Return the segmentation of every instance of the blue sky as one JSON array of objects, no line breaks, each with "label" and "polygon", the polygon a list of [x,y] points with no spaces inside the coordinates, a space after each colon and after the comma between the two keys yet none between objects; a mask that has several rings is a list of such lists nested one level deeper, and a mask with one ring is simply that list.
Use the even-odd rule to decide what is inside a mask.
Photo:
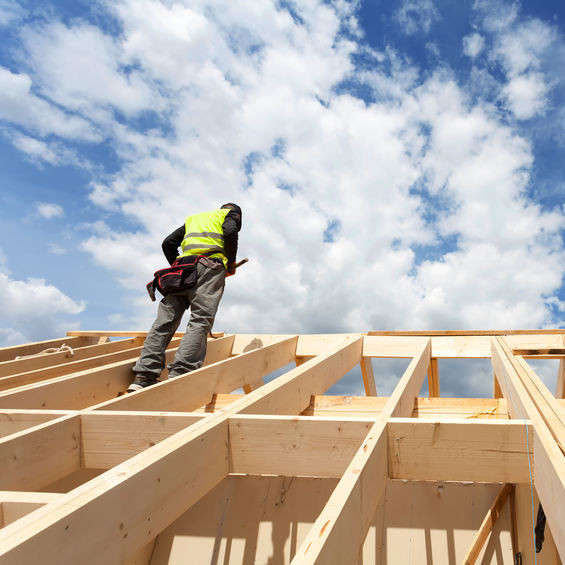
[{"label": "blue sky", "polygon": [[153,271],[164,265],[160,241],[190,213],[237,201],[245,211],[239,252],[252,260],[230,281],[215,326],[228,332],[302,333],[396,329],[485,329],[562,327],[565,308],[563,233],[564,226],[565,86],[565,6],[554,1],[416,0],[316,1],[197,0],[173,2],[146,0],[29,2],[0,1],[0,346],[49,338],[71,329],[147,329],[155,312],[143,289]]}]

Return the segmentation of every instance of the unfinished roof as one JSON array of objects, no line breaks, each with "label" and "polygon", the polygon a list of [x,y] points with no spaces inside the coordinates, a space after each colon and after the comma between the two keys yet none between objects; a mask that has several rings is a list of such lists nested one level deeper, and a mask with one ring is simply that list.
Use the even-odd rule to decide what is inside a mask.
[{"label": "unfinished roof", "polygon": [[[563,330],[509,332],[370,332],[366,334],[292,335],[228,335],[209,340],[206,361],[202,369],[127,395],[122,395],[132,379],[132,367],[140,352],[146,332],[69,332],[66,338],[0,349],[0,563],[363,563],[513,563],[518,552],[526,563],[534,563],[533,519],[540,500],[547,516],[545,541],[537,563],[557,563],[565,557],[565,422],[563,398],[565,371],[560,360],[556,395],[552,395],[528,363],[530,358],[561,359],[565,355]],[[493,399],[441,399],[438,362],[442,358],[487,358],[493,364]],[[372,358],[405,358],[408,366],[389,398],[377,396]],[[323,393],[358,365],[366,396],[328,396]],[[166,358],[171,360],[182,334],[174,336]],[[418,397],[427,376],[429,398]]]}]

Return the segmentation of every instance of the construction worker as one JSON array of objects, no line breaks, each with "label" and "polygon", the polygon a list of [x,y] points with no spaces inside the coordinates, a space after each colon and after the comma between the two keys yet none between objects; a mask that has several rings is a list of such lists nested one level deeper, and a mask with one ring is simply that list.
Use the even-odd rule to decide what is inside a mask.
[{"label": "construction worker", "polygon": [[[212,327],[216,312],[224,290],[225,277],[234,274],[239,232],[241,228],[242,214],[241,208],[237,204],[229,203],[216,210],[186,217],[185,224],[166,237],[161,246],[170,265],[194,265],[196,280],[193,287],[167,294],[159,304],[157,318],[149,331],[140,357],[132,369],[136,376],[126,392],[133,392],[156,383],[165,365],[165,351],[177,328],[185,311],[190,307],[191,311],[187,330],[181,341],[172,363],[168,365],[169,379],[200,368],[206,355],[207,336]],[[183,250],[177,257],[179,246]]]}]

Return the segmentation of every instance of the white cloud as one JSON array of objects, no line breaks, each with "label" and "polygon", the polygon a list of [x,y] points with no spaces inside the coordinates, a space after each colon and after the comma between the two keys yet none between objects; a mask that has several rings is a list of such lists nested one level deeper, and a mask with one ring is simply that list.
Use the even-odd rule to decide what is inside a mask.
[{"label": "white cloud", "polygon": [[0,0],[0,26],[6,26],[13,23],[24,15],[25,11],[16,1],[12,0]]},{"label": "white cloud", "polygon": [[69,317],[76,316],[84,310],[86,304],[74,301],[54,286],[47,283],[44,279],[30,278],[25,281],[14,279],[4,271],[0,275],[0,311],[2,311],[2,320],[0,330],[0,345],[4,346],[31,341],[42,340],[64,335],[69,327]]},{"label": "white cloud", "polygon": [[548,94],[549,86],[541,73],[532,73],[521,75],[514,78],[503,88],[502,92],[509,108],[518,119],[530,119],[537,115],[543,114],[547,106],[547,102],[546,95]]},{"label": "white cloud", "polygon": [[159,100],[153,96],[151,87],[143,81],[138,71],[134,69],[126,69],[120,60],[120,50],[112,38],[104,34],[97,28],[84,24],[79,24],[69,27],[56,21],[38,29],[28,28],[22,33],[27,51],[30,57],[29,63],[35,71],[39,86],[53,101],[74,111],[79,111],[90,118],[112,118],[104,115],[104,109],[113,108],[129,114],[155,108]]},{"label": "white cloud", "polygon": [[66,113],[44,99],[32,93],[32,82],[30,77],[25,74],[14,73],[0,66],[0,119],[38,132],[42,135],[54,134],[68,138],[94,141],[100,138],[90,123],[82,118]]},{"label": "white cloud", "polygon": [[64,255],[67,253],[67,249],[64,248],[57,244],[53,243],[49,243],[48,245],[48,249],[49,253],[56,255]]},{"label": "white cloud", "polygon": [[395,13],[395,17],[397,21],[402,27],[404,32],[409,35],[419,32],[429,33],[433,23],[439,19],[439,14],[434,4],[433,0],[401,0],[400,4]]},{"label": "white cloud", "polygon": [[[92,204],[136,223],[136,230],[113,230],[103,221],[81,226],[89,233],[81,247],[130,291],[131,302],[117,305],[108,323],[134,327],[147,327],[155,310],[143,290],[153,271],[165,264],[160,248],[163,237],[182,224],[185,215],[235,200],[244,208],[239,256],[249,255],[250,262],[229,280],[215,328],[233,332],[317,332],[376,329],[533,327],[556,322],[551,313],[565,267],[560,231],[564,226],[562,214],[545,212],[525,198],[534,157],[530,142],[508,126],[504,115],[481,101],[475,104],[447,70],[421,78],[419,69],[391,50],[372,54],[376,66],[357,74],[351,57],[359,47],[340,33],[344,21],[355,28],[348,3],[300,2],[295,16],[269,2],[197,1],[165,5],[160,2],[124,0],[110,6],[124,32],[115,39],[84,23],[54,24],[26,31],[36,89],[65,110],[86,116],[110,137],[121,164],[113,175],[92,180]],[[532,87],[510,90],[511,81],[541,73],[540,53],[524,39],[522,52],[531,58],[524,68],[521,57],[507,58],[503,36],[520,23],[508,15],[505,27],[494,28],[497,59],[508,75],[505,100],[518,117],[526,115],[544,95]],[[438,16],[432,2],[404,2],[398,8],[406,29],[428,30]],[[112,120],[116,111],[131,117],[153,106],[170,132],[136,130],[134,122]],[[373,104],[336,91],[334,86],[349,79],[361,81],[375,93]],[[479,91],[495,91],[494,78],[474,73]],[[470,35],[464,49],[473,58],[483,49],[478,38]],[[332,242],[325,241],[329,225],[337,226]],[[38,144],[37,153],[44,153],[51,147]]]},{"label": "white cloud", "polygon": [[54,203],[36,202],[35,204],[35,208],[38,214],[42,217],[46,219],[60,218],[64,216],[64,209],[59,205]]},{"label": "white cloud", "polygon": [[[561,74],[560,66],[552,70],[548,64],[548,54],[562,43],[554,26],[535,18],[519,18],[518,4],[510,4],[503,2],[476,2],[476,6],[483,18],[484,28],[492,33],[493,47],[489,54],[492,61],[500,65],[506,77],[506,84],[501,85],[500,98],[517,119],[522,120],[544,115],[548,108],[548,95]],[[496,20],[496,25],[492,24]]]},{"label": "white cloud", "polygon": [[76,152],[66,147],[61,143],[52,142],[48,143],[38,139],[17,132],[9,136],[14,146],[24,153],[31,161],[40,165],[46,163],[53,165],[73,164],[78,166],[83,164],[83,160],[79,158]]},{"label": "white cloud", "polygon": [[[469,107],[464,94],[448,74],[435,75],[414,91],[414,70],[390,53],[381,55],[394,63],[394,80],[376,71],[362,75],[386,102],[368,105],[347,95],[335,96],[330,87],[350,74],[350,44],[336,45],[337,21],[305,17],[310,32],[279,15],[268,20],[255,14],[244,33],[264,46],[259,58],[244,53],[237,61],[225,37],[249,8],[221,10],[221,21],[192,7],[178,16],[215,40],[202,46],[193,59],[190,76],[159,75],[172,88],[187,87],[174,97],[176,140],[120,132],[124,154],[131,161],[108,183],[95,186],[93,202],[124,212],[140,221],[147,233],[93,235],[83,246],[101,264],[112,270],[129,289],[141,292],[152,271],[164,263],[159,250],[161,239],[180,224],[185,214],[215,206],[226,200],[238,201],[244,209],[244,227],[240,237],[240,255],[250,255],[251,261],[229,284],[216,326],[230,331],[330,331],[393,327],[498,327],[550,323],[550,314],[544,298],[560,286],[557,275],[517,284],[520,263],[539,270],[538,255],[558,274],[563,272],[563,255],[556,243],[563,218],[542,212],[522,199],[533,157],[529,144],[481,107]],[[118,4],[127,31],[124,42],[148,72],[158,73],[149,53],[163,38],[155,21],[169,16],[164,6],[146,3],[143,11],[125,3]],[[417,264],[417,245],[440,245],[442,237],[457,236],[460,249],[442,259]],[[426,183],[433,196],[442,195],[454,204],[431,222],[425,219],[435,205],[410,190],[415,183]],[[324,231],[333,220],[340,226],[333,243],[324,242]],[[133,269],[129,261],[132,247],[147,251]],[[151,315],[148,301],[140,296],[139,310],[147,324]],[[248,185],[242,164],[250,153],[255,153]],[[499,285],[488,285],[487,270],[499,270]],[[145,44],[129,41],[135,30],[146,38]],[[472,298],[475,287],[483,288],[480,302]],[[422,135],[422,123],[430,127],[430,135]]]},{"label": "white cloud", "polygon": [[498,43],[496,47],[496,53],[509,73],[514,76],[532,69],[539,68],[543,54],[556,39],[556,33],[553,27],[537,19],[533,19],[523,23],[519,23],[504,30],[499,37]]},{"label": "white cloud", "polygon": [[483,50],[485,41],[483,36],[477,33],[473,33],[463,38],[463,46],[464,52],[468,57],[474,58],[478,56]]}]

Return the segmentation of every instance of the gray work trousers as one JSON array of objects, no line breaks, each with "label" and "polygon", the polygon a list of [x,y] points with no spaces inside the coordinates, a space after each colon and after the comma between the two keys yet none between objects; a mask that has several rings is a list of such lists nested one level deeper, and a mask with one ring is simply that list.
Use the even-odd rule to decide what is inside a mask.
[{"label": "gray work trousers", "polygon": [[190,317],[186,332],[181,341],[172,363],[168,365],[170,378],[201,368],[206,354],[207,336],[212,327],[217,309],[223,293],[226,273],[222,264],[205,258],[197,263],[197,284],[192,288],[165,296],[159,304],[157,318],[148,333],[139,359],[133,367],[134,374],[142,376],[149,380],[157,379],[165,367],[165,351],[179,325],[185,311],[190,307]]}]

